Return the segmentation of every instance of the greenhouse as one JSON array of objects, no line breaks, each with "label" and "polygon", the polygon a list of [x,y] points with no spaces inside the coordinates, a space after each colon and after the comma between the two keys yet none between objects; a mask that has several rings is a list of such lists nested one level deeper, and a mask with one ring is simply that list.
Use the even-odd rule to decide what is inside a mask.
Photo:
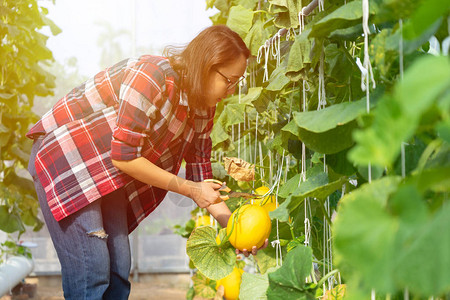
[{"label": "greenhouse", "polygon": [[98,0],[4,0],[0,5],[0,68],[0,300],[25,299],[55,300],[66,299],[242,299],[322,299],[450,300],[450,0],[206,0],[202,1]]}]

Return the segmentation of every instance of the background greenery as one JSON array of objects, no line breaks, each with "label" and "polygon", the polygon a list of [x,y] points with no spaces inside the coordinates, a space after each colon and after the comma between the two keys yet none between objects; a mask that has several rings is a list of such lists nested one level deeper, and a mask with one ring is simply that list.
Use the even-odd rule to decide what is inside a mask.
[{"label": "background greenery", "polygon": [[[281,206],[270,214],[273,222],[271,241],[276,239],[277,226],[283,255],[283,265],[276,270],[275,248],[269,247],[258,254],[255,261],[258,274],[246,274],[242,282],[240,299],[254,299],[255,293],[262,299],[312,299],[324,287],[329,288],[338,283],[337,268],[342,282],[347,284],[347,298],[352,299],[369,299],[373,290],[378,297],[426,299],[431,296],[450,298],[450,209],[448,193],[450,188],[450,114],[450,66],[448,55],[450,2],[433,0],[370,0],[369,31],[369,53],[376,87],[370,82],[370,109],[368,113],[366,94],[361,87],[361,72],[357,65],[357,59],[364,61],[364,38],[362,26],[362,1],[324,1],[324,11],[317,9],[305,19],[305,26],[300,35],[298,14],[310,1],[276,0],[210,0],[207,7],[216,7],[220,12],[211,18],[214,24],[226,24],[239,33],[256,57],[262,45],[282,28],[290,29],[289,34],[281,36],[278,59],[270,54],[267,62],[263,54],[260,62],[250,60],[246,87],[241,95],[225,99],[218,107],[213,135],[213,144],[216,151],[215,176],[227,181],[232,188],[247,190],[263,185],[272,186],[275,176],[281,171],[280,185],[274,188]],[[226,156],[238,156],[257,165],[257,180],[252,184],[237,182],[225,175],[219,158],[222,154]],[[310,204],[311,242],[305,246],[305,201]],[[190,255],[194,265],[201,273],[208,274],[212,266],[195,255]],[[311,261],[318,263],[320,274],[308,285],[304,279],[312,273]],[[305,145],[306,180],[302,180],[302,145]],[[337,214],[331,225],[332,234],[323,236],[334,209]],[[217,249],[211,238],[205,237],[212,256]],[[329,240],[333,244],[332,257],[324,255]],[[319,94],[326,95],[326,102],[319,111]],[[196,231],[190,237],[193,246],[200,237]],[[328,276],[333,279],[323,286],[317,281]],[[264,80],[264,64],[267,64],[268,80]],[[225,252],[219,252],[225,265]],[[310,267],[302,267],[305,261]],[[237,203],[231,203],[233,210]]]},{"label": "background greenery", "polygon": [[[48,13],[47,9],[40,7],[36,1],[31,0],[5,0],[0,3],[0,64],[1,68],[0,81],[0,205],[0,230],[9,233],[18,232],[22,234],[25,230],[25,226],[30,226],[34,230],[39,230],[43,224],[37,217],[38,206],[33,183],[26,170],[32,143],[25,135],[31,125],[37,121],[37,116],[31,111],[35,97],[51,95],[56,77],[44,69],[53,59],[52,53],[46,46],[47,36],[41,33],[39,29],[48,26],[54,36],[61,31],[51,20],[46,17]],[[2,248],[10,248],[11,243],[3,243]]]}]

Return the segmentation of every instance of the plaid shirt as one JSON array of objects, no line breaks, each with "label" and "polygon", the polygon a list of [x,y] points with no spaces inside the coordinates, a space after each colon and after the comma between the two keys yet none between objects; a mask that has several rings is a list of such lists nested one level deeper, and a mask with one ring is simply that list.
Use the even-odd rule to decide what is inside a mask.
[{"label": "plaid shirt", "polygon": [[74,89],[64,97],[32,127],[26,136],[35,139],[43,136],[43,141],[35,160],[37,174],[45,190],[50,208],[56,220],[60,220],[84,207],[99,198],[123,186],[129,200],[127,211],[130,232],[150,213],[156,208],[166,195],[167,191],[143,183],[120,171],[112,165],[112,160],[130,160],[143,156],[166,171],[177,174],[183,159],[186,161],[186,179],[200,181],[212,177],[210,158],[212,145],[210,135],[212,129],[215,108],[201,110],[189,107],[184,95],[177,86],[179,79],[177,74],[171,67],[167,59],[155,56],[143,56],[138,59],[125,60],[101,72]]}]

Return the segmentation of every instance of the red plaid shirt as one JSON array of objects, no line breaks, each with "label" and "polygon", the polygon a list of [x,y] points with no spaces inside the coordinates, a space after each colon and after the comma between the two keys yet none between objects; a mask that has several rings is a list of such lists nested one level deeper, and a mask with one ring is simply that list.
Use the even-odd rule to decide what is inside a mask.
[{"label": "red plaid shirt", "polygon": [[138,59],[125,60],[101,72],[74,89],[64,97],[32,127],[27,136],[33,139],[43,136],[43,141],[35,160],[37,174],[45,190],[50,208],[56,220],[60,220],[105,195],[119,188],[124,187],[129,200],[127,212],[130,232],[150,213],[156,208],[168,191],[147,185],[127,175],[114,167],[111,160],[130,160],[143,156],[166,171],[177,174],[184,158],[186,162],[186,177],[191,180],[200,181],[212,177],[210,158],[212,145],[210,135],[212,129],[215,108],[205,110],[189,108],[184,95],[177,86],[179,79],[166,58],[153,56],[143,56]]}]

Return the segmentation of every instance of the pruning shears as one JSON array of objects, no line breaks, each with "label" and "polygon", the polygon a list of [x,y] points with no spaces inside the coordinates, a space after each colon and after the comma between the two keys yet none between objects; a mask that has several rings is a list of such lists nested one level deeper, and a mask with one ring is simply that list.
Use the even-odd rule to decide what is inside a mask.
[{"label": "pruning shears", "polygon": [[260,195],[249,193],[232,191],[229,187],[225,185],[225,183],[215,179],[206,179],[205,182],[210,182],[218,184],[222,186],[222,187],[217,191],[222,192],[227,194],[221,194],[220,199],[224,201],[225,201],[231,198],[238,198],[240,197],[249,199],[252,198],[256,198],[261,197]]}]

